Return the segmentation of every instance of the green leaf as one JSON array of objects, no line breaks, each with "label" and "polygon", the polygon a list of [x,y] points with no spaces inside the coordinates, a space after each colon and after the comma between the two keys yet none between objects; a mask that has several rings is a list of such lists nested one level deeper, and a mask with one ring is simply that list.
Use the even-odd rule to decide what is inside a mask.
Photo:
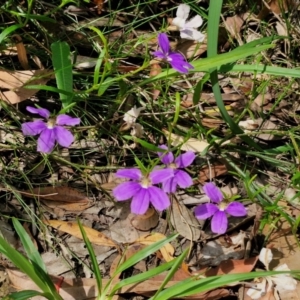
[{"label": "green leaf", "polygon": [[24,291],[16,292],[10,294],[8,297],[9,298],[4,298],[4,300],[6,299],[9,300],[26,300],[32,297],[37,296],[43,296],[44,294],[40,292],[32,290],[28,290]]},{"label": "green leaf", "polygon": [[65,42],[56,42],[51,44],[52,56],[52,60],[55,72],[56,80],[58,89],[64,90],[66,93],[71,93],[72,97],[64,93],[60,93],[60,99],[62,102],[63,107],[65,107],[72,103],[73,98],[74,94],[73,89],[73,78],[71,58],[70,53],[70,49],[69,45]]},{"label": "green leaf", "polygon": [[23,27],[23,25],[17,24],[13,25],[12,25],[6,28],[1,32],[0,37],[0,45],[6,37],[10,34],[18,29]]},{"label": "green leaf", "polygon": [[39,253],[34,245],[31,240],[31,239],[21,224],[16,218],[12,218],[12,221],[15,229],[20,239],[28,257],[30,260],[40,267],[40,269],[47,273],[47,270],[45,265]]},{"label": "green leaf", "polygon": [[132,256],[119,266],[112,277],[113,277],[117,274],[119,274],[125,270],[129,268],[145,258],[161,248],[162,247],[169,242],[175,239],[178,235],[179,234],[174,234],[169,237],[163,240],[154,243],[148,246]]},{"label": "green leaf", "polygon": [[99,294],[101,294],[102,288],[102,277],[100,271],[95,253],[91,243],[90,242],[81,223],[79,219],[78,220],[78,224],[84,241],[90,256],[92,267],[93,265],[93,272],[95,276],[96,282],[98,288]]}]

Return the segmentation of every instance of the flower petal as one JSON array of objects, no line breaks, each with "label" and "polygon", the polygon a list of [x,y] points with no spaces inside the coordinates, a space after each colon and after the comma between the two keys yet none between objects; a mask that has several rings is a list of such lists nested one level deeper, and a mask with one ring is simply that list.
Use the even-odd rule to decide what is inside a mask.
[{"label": "flower petal", "polygon": [[59,125],[67,125],[72,126],[80,124],[80,118],[74,118],[65,114],[60,114],[62,115],[58,115],[56,119],[56,124]]},{"label": "flower petal", "polygon": [[225,210],[227,213],[233,216],[238,217],[246,216],[247,214],[247,212],[243,204],[242,204],[238,202],[231,202],[227,207]]},{"label": "flower petal", "polygon": [[193,181],[190,175],[186,172],[182,170],[176,170],[175,172],[175,176],[177,184],[182,188],[186,188],[191,186],[193,183]]},{"label": "flower petal", "polygon": [[170,45],[169,40],[167,34],[163,33],[160,33],[158,36],[158,43],[160,48],[164,54],[168,54],[170,49]]},{"label": "flower petal", "polygon": [[177,9],[176,16],[179,18],[187,20],[186,19],[188,18],[190,10],[190,6],[186,4],[180,4]]},{"label": "flower petal", "polygon": [[27,105],[26,110],[34,114],[38,114],[43,117],[47,119],[49,118],[50,114],[49,110],[42,108],[37,108],[29,106],[28,107]]},{"label": "flower petal", "polygon": [[135,168],[130,168],[128,169],[121,169],[116,172],[115,176],[121,178],[128,178],[134,180],[140,180],[142,178],[142,174],[140,170],[141,169]]},{"label": "flower petal", "polygon": [[203,20],[201,16],[200,15],[196,15],[196,16],[192,18],[188,21],[185,24],[185,28],[196,28],[200,27],[203,23]]},{"label": "flower petal", "polygon": [[226,232],[228,226],[228,222],[226,214],[224,211],[217,211],[213,216],[213,217],[211,221],[211,229],[213,233],[222,234]]},{"label": "flower petal", "polygon": [[219,209],[215,204],[209,203],[204,203],[206,204],[202,204],[196,207],[194,212],[197,219],[203,220],[209,218],[215,214]]},{"label": "flower petal", "polygon": [[149,190],[150,189],[142,188],[136,194],[133,198],[131,204],[131,212],[137,214],[145,214],[149,207],[150,203],[150,198],[151,196]]},{"label": "flower petal", "polygon": [[155,51],[151,53],[153,54],[151,55],[155,55],[154,56],[162,59],[166,59],[166,55],[161,51]]},{"label": "flower petal", "polygon": [[164,192],[169,193],[175,193],[176,191],[177,186],[177,182],[175,178],[176,177],[171,177],[173,178],[170,178],[166,180],[162,183],[162,188]]},{"label": "flower petal", "polygon": [[150,201],[155,208],[159,211],[163,211],[164,210],[170,206],[170,200],[166,193],[164,192],[160,189],[158,187],[152,186],[153,187],[149,187],[148,189],[150,196]]},{"label": "flower petal", "polygon": [[[167,165],[168,165],[174,161],[174,156],[172,152],[168,151],[164,152],[158,152],[158,156],[159,156],[162,162],[163,163]],[[166,150],[168,150],[168,147],[165,145],[160,145],[159,148]]]},{"label": "flower petal", "polygon": [[178,156],[175,160],[176,166],[179,168],[184,168],[190,165],[191,165],[194,160],[196,156],[194,152],[190,151],[187,151],[187,152]]},{"label": "flower petal", "polygon": [[185,61],[184,57],[181,54],[177,53],[172,53],[168,56],[168,60],[173,69],[174,69],[179,72],[184,74],[188,73],[189,69],[194,69],[194,67],[192,65]]},{"label": "flower petal", "polygon": [[194,40],[198,42],[203,42],[206,36],[199,31],[195,29],[193,29],[187,28],[189,29],[184,29],[180,31],[180,35],[182,39]]},{"label": "flower petal", "polygon": [[45,153],[50,153],[53,149],[55,145],[56,137],[54,130],[46,128],[46,129],[43,130],[40,135],[37,142],[37,151]]},{"label": "flower petal", "polygon": [[35,120],[37,121],[23,123],[21,126],[23,134],[26,136],[33,136],[39,134],[44,130],[47,129],[47,126],[45,122],[41,120]]},{"label": "flower petal", "polygon": [[161,183],[170,178],[174,176],[174,170],[170,168],[167,168],[165,169],[152,170],[154,171],[150,172],[149,177],[151,180],[152,184],[156,184]]},{"label": "flower petal", "polygon": [[206,183],[203,187],[203,189],[205,193],[210,199],[213,202],[218,203],[222,201],[223,199],[223,195],[221,191],[220,191],[218,187],[216,187],[214,183],[210,182],[208,183]]},{"label": "flower petal", "polygon": [[180,30],[185,28],[185,25],[186,19],[180,18],[181,17],[177,17],[173,19],[171,23],[173,25],[177,26],[179,29]]},{"label": "flower petal", "polygon": [[55,134],[56,139],[59,145],[60,145],[63,147],[68,147],[73,143],[74,139],[74,137],[72,133],[68,130],[63,127],[59,126],[57,126],[53,128],[53,130]]},{"label": "flower petal", "polygon": [[136,182],[131,182],[125,182],[120,184],[112,190],[114,196],[118,201],[122,201],[127,200],[133,197],[141,188],[140,184]]}]

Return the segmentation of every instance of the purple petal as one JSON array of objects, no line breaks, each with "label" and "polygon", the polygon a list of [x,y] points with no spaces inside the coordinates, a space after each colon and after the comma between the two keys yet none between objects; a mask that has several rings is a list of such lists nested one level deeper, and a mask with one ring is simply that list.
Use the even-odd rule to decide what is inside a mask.
[{"label": "purple petal", "polygon": [[114,196],[118,201],[122,201],[127,200],[133,197],[141,188],[140,184],[136,182],[126,182],[120,184],[115,188],[112,190]]},{"label": "purple petal", "polygon": [[223,195],[219,189],[219,188],[216,187],[214,183],[210,182],[211,183],[206,183],[203,187],[203,189],[206,194],[210,199],[213,202],[218,203],[222,201],[223,199]]},{"label": "purple petal", "polygon": [[[171,164],[174,160],[174,156],[172,152],[168,151],[164,152],[158,152],[158,156],[159,156],[162,162],[163,163],[167,165]],[[160,145],[159,148],[166,150],[168,150],[168,147],[165,145]]]},{"label": "purple petal", "polygon": [[231,202],[227,207],[225,210],[227,213],[233,216],[238,217],[246,216],[247,214],[247,212],[243,204],[242,204],[238,202]]},{"label": "purple petal", "polygon": [[145,214],[149,207],[151,194],[150,196],[150,194],[149,189],[141,188],[136,194],[133,198],[131,204],[131,212],[137,214]]},{"label": "purple petal", "polygon": [[170,168],[165,168],[167,169],[163,169],[153,170],[154,171],[150,172],[149,177],[151,179],[151,183],[154,184],[156,184],[161,183],[170,178],[174,176],[174,170]]},{"label": "purple petal", "polygon": [[37,151],[45,153],[50,153],[53,149],[55,145],[56,137],[56,135],[53,129],[50,129],[46,128],[46,129],[42,131],[39,138],[38,137],[37,146]]},{"label": "purple petal", "polygon": [[175,162],[178,168],[184,168],[190,165],[191,165],[194,160],[196,156],[194,152],[190,151],[187,152],[183,154],[178,156],[175,160]]},{"label": "purple petal", "polygon": [[74,137],[72,133],[68,130],[63,127],[59,126],[55,126],[53,129],[53,130],[55,134],[56,139],[59,145],[60,145],[63,147],[68,147],[73,143],[74,139]]},{"label": "purple petal", "polygon": [[211,229],[213,233],[222,234],[226,232],[228,226],[228,222],[226,214],[224,211],[217,211],[213,216],[213,217],[211,221]]},{"label": "purple petal", "polygon": [[175,193],[176,191],[177,186],[177,182],[175,178],[176,177],[171,177],[173,178],[170,178],[166,180],[162,183],[162,188],[164,192],[169,193]]},{"label": "purple petal", "polygon": [[175,172],[175,176],[177,184],[182,188],[185,188],[190,187],[193,183],[193,181],[191,177],[187,172],[180,170],[176,170]]},{"label": "purple petal", "polygon": [[209,203],[205,203],[207,204],[203,204],[196,207],[194,212],[195,212],[196,219],[197,218],[203,220],[209,218],[215,214],[219,209],[215,204]]},{"label": "purple petal", "polygon": [[140,169],[135,168],[131,168],[129,169],[121,169],[116,172],[115,176],[121,178],[128,178],[134,180],[140,180],[142,178],[142,174],[140,170]]},{"label": "purple petal", "polygon": [[62,115],[58,115],[56,119],[56,124],[59,125],[67,125],[72,126],[80,124],[80,118],[74,118],[64,114],[60,114]]},{"label": "purple petal", "polygon": [[181,54],[177,53],[173,53],[168,56],[168,60],[172,67],[173,68],[179,72],[182,73],[188,73],[189,69],[193,69],[194,68],[192,65],[185,61],[185,59]]},{"label": "purple petal", "polygon": [[29,106],[28,107],[27,105],[26,110],[34,114],[38,114],[43,117],[47,119],[49,118],[50,114],[49,110],[42,108],[37,108]]},{"label": "purple petal", "polygon": [[167,34],[163,33],[160,33],[158,36],[158,43],[160,48],[164,54],[168,54],[170,49],[170,45]]},{"label": "purple petal", "polygon": [[26,136],[33,136],[39,134],[44,130],[47,129],[47,126],[45,122],[41,120],[35,120],[37,121],[23,123],[21,126],[23,134]]},{"label": "purple petal", "polygon": [[170,200],[166,193],[164,192],[160,189],[158,187],[152,186],[153,187],[149,187],[148,189],[150,196],[150,201],[155,208],[159,211],[163,211],[164,210],[170,206]]},{"label": "purple petal", "polygon": [[154,51],[152,54],[156,57],[163,59],[166,59],[166,55],[161,51]]}]

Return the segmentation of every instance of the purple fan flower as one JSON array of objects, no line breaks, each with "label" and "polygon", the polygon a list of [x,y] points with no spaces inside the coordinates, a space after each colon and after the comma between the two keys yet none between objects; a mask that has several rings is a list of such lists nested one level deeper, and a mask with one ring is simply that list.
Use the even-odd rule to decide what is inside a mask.
[{"label": "purple fan flower", "polygon": [[157,57],[165,60],[169,62],[172,67],[176,70],[181,73],[188,73],[189,69],[193,69],[194,67],[186,61],[183,55],[179,53],[173,52],[172,52],[170,48],[170,44],[167,35],[164,33],[160,33],[158,36],[159,51],[157,51],[153,52],[153,55]]},{"label": "purple fan flower", "polygon": [[[166,178],[162,183],[164,191],[168,193],[175,193],[178,185],[181,188],[185,188],[190,187],[193,183],[192,179],[188,173],[179,168],[184,168],[192,164],[195,158],[195,154],[191,151],[187,151],[186,153],[182,154],[175,158],[172,152],[162,153],[164,152],[158,152],[158,155],[163,163],[165,164],[167,168],[172,170],[172,177],[168,179]],[[167,150],[169,148],[165,145],[160,145],[159,148]]]},{"label": "purple fan flower", "polygon": [[38,139],[37,146],[37,151],[46,153],[50,153],[53,149],[56,141],[63,147],[68,147],[74,142],[74,137],[70,131],[61,126],[66,125],[72,126],[80,124],[80,118],[74,118],[64,114],[59,115],[56,117],[50,117],[50,113],[47,109],[41,108],[36,108],[28,106],[26,108],[30,113],[38,114],[48,120],[46,121],[40,120],[36,120],[32,122],[27,122],[22,124],[22,131],[25,136],[29,136],[40,135]]},{"label": "purple fan flower", "polygon": [[161,211],[169,207],[170,205],[170,201],[166,193],[159,188],[152,185],[160,183],[167,178],[172,177],[172,171],[168,169],[155,170],[150,172],[148,176],[144,176],[140,170],[136,168],[130,169],[124,169],[116,171],[116,176],[122,178],[127,178],[132,180],[119,185],[113,189],[113,194],[115,198],[119,201],[123,201],[132,198],[131,207],[132,213],[139,214],[145,214],[149,207],[150,203],[158,210]]},{"label": "purple fan flower", "polygon": [[235,202],[225,203],[227,202],[222,200],[224,199],[222,192],[214,185],[216,184],[209,182],[211,183],[206,183],[203,187],[203,189],[206,194],[214,204],[212,203],[208,203],[197,206],[195,210],[195,216],[199,219],[206,219],[212,217],[211,224],[211,231],[218,234],[222,234],[226,232],[228,226],[228,222],[226,213],[233,216],[238,217],[246,216],[247,214],[246,210],[243,204],[233,201]]}]

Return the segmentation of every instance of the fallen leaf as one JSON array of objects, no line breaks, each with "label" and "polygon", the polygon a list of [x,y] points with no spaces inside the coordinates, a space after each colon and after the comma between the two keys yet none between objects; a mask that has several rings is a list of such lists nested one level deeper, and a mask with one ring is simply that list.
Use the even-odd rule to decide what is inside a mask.
[{"label": "fallen leaf", "polygon": [[[43,222],[47,225],[48,225],[56,229],[70,234],[80,239],[83,239],[82,236],[80,229],[77,223],[57,220],[44,220]],[[112,240],[107,237],[102,233],[89,227],[83,226],[83,227],[90,242],[99,245],[114,247],[119,248]]]},{"label": "fallen leaf", "polygon": [[13,37],[16,41],[16,45],[18,56],[19,61],[24,70],[28,70],[29,69],[29,65],[27,56],[27,52],[25,47],[22,41],[22,39],[20,35],[15,34]]},{"label": "fallen leaf", "polygon": [[200,225],[194,215],[185,205],[173,198],[171,208],[170,220],[172,224],[178,233],[182,236],[192,241],[196,241],[199,240],[201,234]]},{"label": "fallen leaf", "polygon": [[65,202],[78,202],[85,203],[89,202],[89,198],[88,197],[77,190],[73,188],[71,188],[67,186],[58,186],[54,187],[52,186],[48,186],[50,187],[36,188],[22,192],[20,193],[26,194],[27,197],[34,198],[40,198],[44,200],[54,201]]},{"label": "fallen leaf", "polygon": [[206,140],[200,140],[195,138],[191,138],[187,139],[185,137],[174,134],[164,129],[163,128],[163,132],[168,140],[170,138],[172,146],[177,147],[178,145],[180,150],[186,151],[201,152],[205,150],[209,145]]},{"label": "fallen leaf", "polygon": [[214,178],[228,173],[228,169],[227,169],[226,165],[222,164],[213,164],[213,165],[202,167],[204,168],[200,169],[198,177],[199,182],[203,184],[205,182]]},{"label": "fallen leaf", "polygon": [[49,201],[45,199],[41,199],[41,200],[46,206],[54,209],[57,208],[72,212],[82,211],[90,207],[91,205],[90,201],[84,202],[83,201],[66,203],[58,201]]},{"label": "fallen leaf", "polygon": [[27,89],[26,86],[33,85],[42,85],[47,83],[50,79],[54,77],[54,72],[47,70],[32,70],[28,71],[0,71],[0,89],[8,89],[8,91],[0,91],[0,95],[1,99],[11,104],[15,104],[30,98],[40,90],[36,89]]},{"label": "fallen leaf", "polygon": [[140,215],[130,214],[129,217],[132,226],[139,230],[143,231],[147,231],[157,226],[159,219],[158,213],[153,208],[149,208],[145,214],[144,215]]},{"label": "fallen leaf", "polygon": [[252,271],[255,266],[259,256],[255,256],[250,258],[238,260],[230,259],[231,260],[222,261],[216,268],[212,268],[205,272],[205,275],[208,277],[213,276],[217,276],[225,274],[230,274],[247,273]]},{"label": "fallen leaf", "polygon": [[[145,245],[150,245],[158,241],[165,239],[166,237],[165,235],[158,233],[154,233],[152,234],[143,236],[136,240],[135,243],[139,243]],[[168,262],[174,259],[174,257],[173,256],[175,251],[173,246],[169,243],[165,244],[160,250],[161,253],[166,262]]]},{"label": "fallen leaf", "polygon": [[240,37],[240,33],[244,20],[241,16],[237,15],[235,15],[231,17],[227,17],[224,23],[225,27],[230,34],[232,38],[238,39],[239,41]]}]

